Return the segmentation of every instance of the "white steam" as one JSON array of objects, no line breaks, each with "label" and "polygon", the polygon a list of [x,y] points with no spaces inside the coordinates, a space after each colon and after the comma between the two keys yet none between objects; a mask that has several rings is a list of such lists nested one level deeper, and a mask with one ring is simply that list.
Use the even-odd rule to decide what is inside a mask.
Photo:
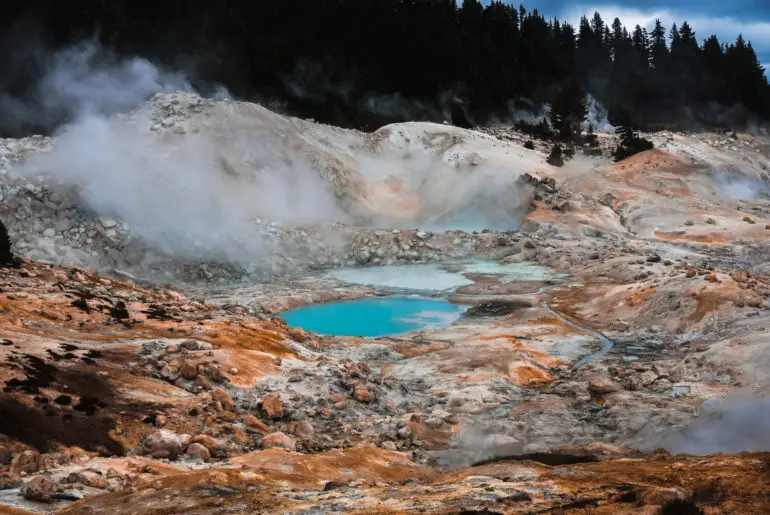
[{"label": "white steam", "polygon": [[616,128],[609,122],[607,109],[592,96],[589,94],[586,99],[587,114],[586,119],[582,125],[583,130],[587,131],[589,126],[593,128],[594,132],[608,133],[613,134]]},{"label": "white steam", "polygon": [[[477,230],[486,229],[515,229],[529,208],[530,189],[515,182],[519,174],[541,166],[540,155],[499,147],[495,139],[443,125],[412,123],[389,126],[370,136],[284,117],[254,104],[207,100],[193,94],[166,92],[191,90],[189,83],[179,74],[167,73],[141,58],[122,60],[102,55],[95,45],[81,45],[60,53],[40,86],[40,103],[53,110],[66,108],[73,118],[58,134],[52,151],[34,155],[18,172],[32,178],[44,176],[49,183],[79,193],[79,201],[96,214],[122,219],[141,243],[182,259],[234,261],[248,266],[259,262],[276,250],[298,262],[312,258],[313,248],[297,249],[296,241],[286,242],[283,234],[254,222],[258,220],[296,227],[333,222],[356,222],[387,226]],[[408,101],[398,96],[371,100],[373,109],[408,109]],[[216,92],[217,98],[228,98],[227,91]]]},{"label": "white steam", "polygon": [[734,176],[724,173],[714,173],[712,177],[714,181],[716,189],[720,194],[734,200],[752,200],[758,198],[764,193],[770,191],[770,185],[765,181]]},{"label": "white steam", "polygon": [[[50,71],[40,82],[41,104],[52,110],[67,109],[75,118],[59,132],[53,151],[36,155],[17,171],[29,177],[46,176],[49,183],[78,190],[82,203],[97,214],[122,219],[147,244],[178,257],[198,259],[224,259],[251,263],[264,257],[266,243],[257,231],[256,218],[294,224],[346,219],[332,194],[306,159],[277,152],[257,134],[240,137],[235,129],[229,143],[236,151],[226,155],[208,136],[196,133],[157,135],[150,131],[150,108],[116,117],[107,115],[136,108],[157,93],[191,90],[189,83],[179,74],[164,72],[140,57],[121,61],[104,54],[94,44],[75,46],[58,54]],[[221,88],[214,92],[217,98],[229,98],[227,91]],[[251,175],[238,173],[238,167],[260,171]]]},{"label": "white steam", "polygon": [[147,60],[139,58],[120,60],[105,51],[94,42],[87,42],[61,51],[54,55],[49,71],[39,84],[38,94],[44,108],[57,111],[66,110],[78,117],[90,115],[105,115],[133,109],[156,93],[174,91],[192,91],[192,88],[185,78],[179,74],[161,71]]},{"label": "white steam", "polygon": [[544,121],[550,127],[551,123],[550,118],[551,108],[549,104],[545,104],[537,106],[532,102],[526,99],[521,99],[517,101],[512,100],[507,102],[508,114],[508,119],[504,120],[499,120],[496,124],[505,125],[513,125],[522,122],[532,125],[536,125]]},{"label": "white steam", "polygon": [[698,455],[760,451],[770,450],[770,399],[764,398],[753,399],[749,398],[735,398],[711,407],[701,408],[700,419],[681,432],[668,438],[664,445],[667,450],[676,453],[688,453]]}]

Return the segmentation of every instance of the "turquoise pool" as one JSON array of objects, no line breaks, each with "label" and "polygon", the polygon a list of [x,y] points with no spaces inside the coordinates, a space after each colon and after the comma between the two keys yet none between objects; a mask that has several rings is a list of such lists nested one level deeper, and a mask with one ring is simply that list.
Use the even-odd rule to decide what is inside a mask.
[{"label": "turquoise pool", "polygon": [[423,329],[434,329],[448,327],[458,318],[466,308],[441,300],[412,297],[380,297],[305,306],[284,312],[280,315],[289,325],[299,327],[319,334],[328,335],[374,337],[396,335]]}]

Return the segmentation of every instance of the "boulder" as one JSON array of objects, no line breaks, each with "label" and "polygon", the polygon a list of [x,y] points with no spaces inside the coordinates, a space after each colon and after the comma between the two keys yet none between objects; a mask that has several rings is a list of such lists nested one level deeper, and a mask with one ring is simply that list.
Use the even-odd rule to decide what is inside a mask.
[{"label": "boulder", "polygon": [[168,458],[172,460],[177,458],[184,448],[186,442],[183,436],[168,430],[162,429],[147,436],[142,443],[146,454],[150,455],[157,458]]},{"label": "boulder", "polygon": [[273,394],[268,394],[262,401],[262,406],[261,408],[267,418],[272,419],[278,419],[284,417],[284,409],[282,403],[280,399],[277,395]]},{"label": "boulder", "polygon": [[218,388],[212,392],[212,398],[217,402],[221,403],[222,407],[225,411],[234,411],[235,407],[235,404],[232,398],[224,389]]},{"label": "boulder", "polygon": [[269,433],[269,427],[263,422],[253,415],[245,415],[243,418],[243,422],[246,427],[257,431],[262,434],[266,434]]},{"label": "boulder", "polygon": [[198,443],[202,445],[207,448],[212,455],[216,455],[220,450],[222,446],[221,442],[214,438],[208,435],[196,435],[191,439],[191,443]]},{"label": "boulder", "polygon": [[185,379],[192,380],[196,379],[198,373],[197,366],[192,362],[188,360],[183,360],[180,366],[179,370],[181,374]]},{"label": "boulder", "polygon": [[314,428],[312,424],[309,420],[301,420],[299,421],[290,423],[290,432],[295,435],[300,437],[309,438],[313,436],[314,432]]},{"label": "boulder", "polygon": [[373,395],[366,387],[362,385],[355,386],[354,394],[354,398],[358,401],[364,403],[370,403],[373,399]]},{"label": "boulder", "polygon": [[34,501],[47,502],[51,501],[57,491],[57,484],[53,481],[43,476],[39,476],[23,484],[20,494],[26,499]]},{"label": "boulder", "polygon": [[296,448],[296,444],[293,438],[282,432],[277,432],[266,435],[262,440],[262,446],[264,449],[275,448],[281,448],[290,451],[294,451]]},{"label": "boulder", "polygon": [[195,442],[190,444],[187,448],[185,452],[186,455],[200,461],[207,461],[211,458],[211,454],[207,447],[206,447],[200,443]]},{"label": "boulder", "polygon": [[11,463],[10,471],[12,475],[19,475],[26,472],[28,474],[36,472],[40,469],[41,456],[36,450],[26,450],[14,457]]},{"label": "boulder", "polygon": [[598,376],[592,376],[588,378],[588,389],[590,393],[601,395],[607,394],[619,391],[621,388],[618,384],[606,377],[596,375]]}]

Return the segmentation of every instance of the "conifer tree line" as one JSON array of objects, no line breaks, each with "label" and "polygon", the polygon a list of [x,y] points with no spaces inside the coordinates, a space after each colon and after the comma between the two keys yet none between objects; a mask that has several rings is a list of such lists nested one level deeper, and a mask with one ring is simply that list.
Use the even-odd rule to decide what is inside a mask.
[{"label": "conifer tree line", "polygon": [[[770,87],[752,44],[739,34],[734,41],[719,41],[715,35],[699,34],[685,20],[668,26],[658,21],[652,29],[624,26],[621,20],[604,20],[599,13],[581,19],[577,27],[559,19],[548,19],[536,11],[495,1],[485,6],[474,0],[378,0],[166,0],[158,3],[141,0],[73,0],[65,3],[42,0],[8,0],[0,28],[0,92],[14,99],[29,100],[31,82],[46,66],[43,52],[29,50],[23,39],[33,38],[39,46],[52,50],[95,36],[118,55],[140,55],[163,65],[186,71],[197,85],[222,83],[237,97],[247,99],[280,98],[292,113],[339,125],[369,128],[400,119],[436,119],[447,110],[448,97],[466,100],[472,118],[481,123],[506,112],[512,100],[534,109],[546,103],[559,103],[566,91],[590,93],[613,112],[624,111],[639,128],[681,127],[686,123],[735,127],[753,119],[770,119]],[[559,132],[571,130],[570,120],[556,120]]]}]

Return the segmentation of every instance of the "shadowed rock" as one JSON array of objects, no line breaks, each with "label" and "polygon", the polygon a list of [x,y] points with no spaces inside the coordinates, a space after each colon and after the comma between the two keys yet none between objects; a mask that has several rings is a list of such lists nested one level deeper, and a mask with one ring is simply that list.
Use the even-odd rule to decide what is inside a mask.
[{"label": "shadowed rock", "polygon": [[508,315],[520,309],[525,309],[531,307],[531,304],[528,300],[520,299],[514,300],[499,300],[484,302],[470,308],[466,313],[468,317],[496,317]]}]

